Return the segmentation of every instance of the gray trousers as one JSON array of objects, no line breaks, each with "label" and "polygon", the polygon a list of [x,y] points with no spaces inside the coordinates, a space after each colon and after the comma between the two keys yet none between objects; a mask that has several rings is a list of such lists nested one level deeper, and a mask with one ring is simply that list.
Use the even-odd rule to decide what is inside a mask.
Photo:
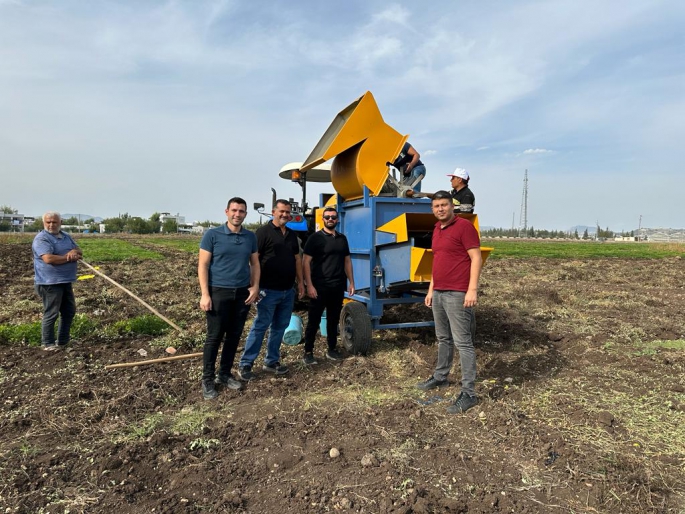
[{"label": "gray trousers", "polygon": [[446,380],[451,370],[454,356],[454,346],[458,348],[462,375],[462,391],[475,397],[476,363],[476,356],[473,344],[473,334],[475,330],[475,313],[473,308],[467,308],[463,307],[465,292],[451,291],[433,291],[432,308],[435,325],[436,337],[438,341],[438,355],[436,368],[433,377],[439,381]]},{"label": "gray trousers", "polygon": [[60,317],[57,340],[57,344],[61,346],[67,345],[70,340],[70,328],[76,312],[76,304],[71,282],[62,284],[44,285],[35,285],[35,291],[41,297],[43,304],[42,333],[42,346],[55,346],[55,327],[58,317]]}]

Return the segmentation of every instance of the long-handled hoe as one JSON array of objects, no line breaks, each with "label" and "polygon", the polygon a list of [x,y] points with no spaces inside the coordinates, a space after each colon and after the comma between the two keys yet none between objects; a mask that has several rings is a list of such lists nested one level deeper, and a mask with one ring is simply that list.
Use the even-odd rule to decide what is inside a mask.
[{"label": "long-handled hoe", "polygon": [[[80,262],[98,275],[102,277],[132,297],[139,302],[154,314],[164,321],[177,331],[182,332],[181,328],[154,308],[132,292],[103,273],[81,258]],[[122,363],[110,365],[106,365],[104,369],[131,367],[150,364],[154,363],[188,359],[203,356],[202,352],[169,357],[129,363]]]}]

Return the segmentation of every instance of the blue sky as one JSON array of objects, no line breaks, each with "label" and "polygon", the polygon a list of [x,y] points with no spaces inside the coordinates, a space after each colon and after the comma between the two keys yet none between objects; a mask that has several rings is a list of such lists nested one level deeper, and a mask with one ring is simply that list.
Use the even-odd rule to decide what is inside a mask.
[{"label": "blue sky", "polygon": [[[299,188],[276,175],[283,164],[305,159],[338,112],[369,89],[387,122],[410,139],[428,168],[423,191],[448,188],[447,174],[457,166],[469,169],[481,224],[508,227],[519,222],[524,169],[529,173],[529,226],[564,230],[578,223],[627,230],[636,228],[641,213],[644,227],[685,227],[683,163],[685,152],[685,2],[649,0],[598,1],[480,1],[384,2],[140,1],[42,1],[0,0],[0,201],[30,215],[52,210],[110,216],[125,212],[146,217],[156,211],[180,212],[190,220],[222,220],[226,200],[232,196],[268,203],[273,186],[281,196],[299,198]],[[310,199],[327,188],[314,185]]]}]

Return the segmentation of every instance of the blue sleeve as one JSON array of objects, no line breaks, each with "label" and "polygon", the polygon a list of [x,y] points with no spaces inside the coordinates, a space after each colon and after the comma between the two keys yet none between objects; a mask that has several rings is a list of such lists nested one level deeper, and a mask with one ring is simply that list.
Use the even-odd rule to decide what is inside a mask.
[{"label": "blue sleeve", "polygon": [[44,255],[50,255],[54,254],[54,247],[50,241],[44,236],[44,233],[40,232],[34,239],[32,246],[35,253],[38,257],[42,257]]},{"label": "blue sleeve", "polygon": [[214,244],[213,230],[208,230],[203,236],[200,244],[200,248],[209,252],[213,254]]}]

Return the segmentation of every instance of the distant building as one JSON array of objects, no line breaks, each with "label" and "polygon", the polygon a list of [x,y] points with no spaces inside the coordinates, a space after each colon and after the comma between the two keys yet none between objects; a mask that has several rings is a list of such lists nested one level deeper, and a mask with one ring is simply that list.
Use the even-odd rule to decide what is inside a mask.
[{"label": "distant building", "polygon": [[181,216],[180,214],[173,215],[167,212],[162,212],[164,213],[160,213],[160,221],[162,224],[166,221],[168,220],[172,220],[176,221],[177,225],[183,225],[186,223],[185,218],[185,216]]},{"label": "distant building", "polygon": [[[23,214],[13,213],[0,213],[0,224],[7,226],[9,225],[9,230],[17,232],[23,232],[26,222],[26,218]],[[30,218],[32,223],[36,218]]]}]

